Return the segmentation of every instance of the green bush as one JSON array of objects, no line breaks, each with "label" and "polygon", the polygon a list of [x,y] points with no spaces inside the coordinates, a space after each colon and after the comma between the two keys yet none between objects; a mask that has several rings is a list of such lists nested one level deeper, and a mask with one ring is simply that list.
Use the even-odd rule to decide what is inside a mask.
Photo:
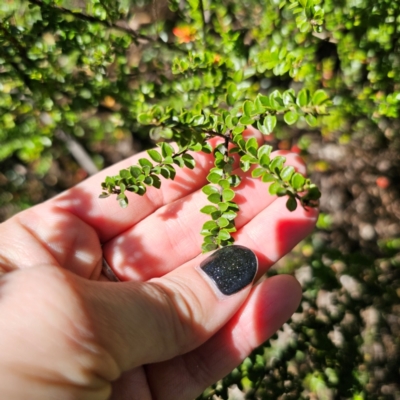
[{"label": "green bush", "polygon": [[[234,201],[234,188],[240,183],[231,168],[234,153],[238,152],[244,172],[254,165],[252,176],[271,183],[269,193],[288,196],[287,208],[294,209],[299,201],[304,206],[314,206],[319,197],[317,186],[284,165],[284,158],[269,159],[271,145],[302,152],[315,179],[323,184],[324,172],[341,171],[336,181],[345,186],[351,163],[376,156],[377,163],[399,150],[400,55],[398,51],[400,35],[400,5],[393,1],[347,0],[338,1],[206,0],[170,1],[168,5],[162,3],[98,0],[17,0],[0,3],[0,160],[5,178],[5,194],[0,195],[0,207],[14,199],[21,209],[35,202],[27,193],[30,189],[20,182],[14,163],[24,165],[35,176],[45,176],[55,160],[69,155],[71,141],[80,144],[99,168],[107,164],[103,146],[114,146],[122,139],[132,136],[147,148],[157,143],[160,149],[148,151],[148,158],[112,177],[107,178],[99,190],[103,197],[115,194],[123,207],[127,205],[126,191],[145,194],[147,186],[159,187],[163,179],[174,179],[176,167],[196,168],[189,151],[212,151],[206,141],[215,136],[224,140],[214,151],[215,165],[203,190],[211,204],[200,210],[212,218],[203,226],[204,252],[231,243],[237,207]],[[258,350],[225,379],[204,393],[203,399],[218,395],[228,399],[228,387],[234,383],[250,398],[276,399],[325,398],[377,399],[398,398],[400,390],[395,378],[399,363],[399,343],[397,338],[383,340],[384,334],[396,335],[400,311],[392,305],[398,301],[398,239],[389,235],[380,241],[354,239],[355,249],[366,253],[346,252],[341,247],[348,238],[335,224],[335,208],[322,198],[323,213],[319,221],[319,231],[285,260],[279,272],[297,272],[305,291],[302,308],[276,339]],[[243,132],[249,124],[259,129],[270,142],[259,147],[255,141],[243,139]],[[332,152],[347,149],[354,158],[336,160]],[[384,177],[389,183],[398,180],[398,163],[392,160],[392,176]],[[379,359],[372,354],[375,345],[383,346],[385,355]],[[398,195],[392,185],[390,197],[394,205]],[[394,207],[387,218],[398,215]],[[168,141],[176,141],[177,147],[169,146]]]}]

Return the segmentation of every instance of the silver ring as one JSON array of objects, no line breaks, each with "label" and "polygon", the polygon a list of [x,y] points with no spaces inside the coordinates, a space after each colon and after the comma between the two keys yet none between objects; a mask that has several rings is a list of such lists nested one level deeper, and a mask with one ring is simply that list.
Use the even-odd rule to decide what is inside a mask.
[{"label": "silver ring", "polygon": [[115,282],[120,282],[119,278],[117,277],[113,271],[104,257],[103,256],[102,271],[104,274],[110,281]]}]

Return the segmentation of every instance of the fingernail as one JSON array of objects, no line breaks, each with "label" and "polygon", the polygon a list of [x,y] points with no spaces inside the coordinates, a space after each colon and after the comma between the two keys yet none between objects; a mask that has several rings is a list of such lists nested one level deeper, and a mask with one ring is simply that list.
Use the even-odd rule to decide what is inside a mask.
[{"label": "fingernail", "polygon": [[236,245],[232,245],[217,250],[200,264],[201,270],[213,281],[220,292],[225,295],[231,295],[238,292],[250,284],[253,280],[257,272],[258,266],[258,261],[256,256],[253,251],[245,247]]}]

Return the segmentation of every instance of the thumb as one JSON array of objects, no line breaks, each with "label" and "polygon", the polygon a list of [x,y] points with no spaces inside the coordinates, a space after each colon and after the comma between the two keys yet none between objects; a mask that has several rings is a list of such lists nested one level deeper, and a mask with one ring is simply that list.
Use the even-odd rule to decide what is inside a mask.
[{"label": "thumb", "polygon": [[258,263],[255,254],[245,247],[235,245],[218,250],[208,257],[200,256],[160,278],[156,278],[144,283],[132,282],[113,283],[107,282],[96,282],[81,280],[84,303],[98,340],[114,359],[123,372],[140,365],[166,360],[194,349],[211,337],[235,314],[250,292],[252,283],[257,272]]}]

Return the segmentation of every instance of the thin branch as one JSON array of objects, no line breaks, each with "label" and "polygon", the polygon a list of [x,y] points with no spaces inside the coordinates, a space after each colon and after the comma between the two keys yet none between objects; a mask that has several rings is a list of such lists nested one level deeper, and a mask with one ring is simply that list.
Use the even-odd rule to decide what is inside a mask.
[{"label": "thin branch", "polygon": [[199,2],[200,13],[202,18],[202,26],[203,44],[205,48],[206,46],[206,24],[205,11],[204,7],[203,0],[198,0]]},{"label": "thin branch", "polygon": [[97,18],[87,14],[77,11],[73,11],[64,7],[58,6],[49,6],[45,4],[40,0],[27,0],[30,2],[42,8],[45,6],[50,7],[54,10],[61,13],[73,16],[84,21],[100,24],[110,29],[113,29],[131,35],[138,44],[140,41],[151,42],[155,42],[178,51],[183,51],[172,43],[165,42],[160,38],[152,38],[146,35],[141,34],[127,26],[123,25],[121,22],[113,23],[110,21],[101,20]]},{"label": "thin branch", "polygon": [[73,137],[69,135],[60,129],[56,130],[56,137],[63,141],[66,145],[69,151],[78,163],[82,169],[84,169],[89,175],[93,175],[97,173],[98,169],[82,145],[76,141]]}]

